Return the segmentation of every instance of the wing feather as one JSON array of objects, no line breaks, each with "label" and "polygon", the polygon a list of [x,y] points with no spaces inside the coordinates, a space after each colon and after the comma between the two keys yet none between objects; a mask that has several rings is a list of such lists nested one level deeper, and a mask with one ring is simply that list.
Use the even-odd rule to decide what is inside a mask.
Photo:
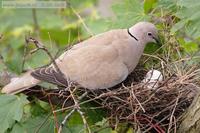
[{"label": "wing feather", "polygon": [[62,86],[66,87],[68,84],[67,80],[63,77],[63,75],[56,71],[55,70],[53,66],[48,66],[50,67],[45,67],[37,69],[30,74],[35,78],[39,80],[48,82],[54,84],[61,86]]}]

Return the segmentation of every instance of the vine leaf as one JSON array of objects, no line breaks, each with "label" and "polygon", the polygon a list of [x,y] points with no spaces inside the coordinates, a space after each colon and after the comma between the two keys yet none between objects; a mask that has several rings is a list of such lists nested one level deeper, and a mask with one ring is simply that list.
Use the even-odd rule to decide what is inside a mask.
[{"label": "vine leaf", "polygon": [[20,96],[12,95],[8,95],[4,94],[6,95],[0,95],[0,124],[1,122],[0,127],[1,131],[4,132],[9,128],[13,126],[12,125],[16,122],[14,121],[20,121],[22,117],[23,113],[23,109],[24,105],[28,103],[28,100],[27,100],[25,95],[18,95]]}]

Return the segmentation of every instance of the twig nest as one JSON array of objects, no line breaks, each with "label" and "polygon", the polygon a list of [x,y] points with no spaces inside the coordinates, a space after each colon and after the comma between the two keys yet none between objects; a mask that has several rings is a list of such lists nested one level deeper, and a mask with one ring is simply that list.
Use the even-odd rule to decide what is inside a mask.
[{"label": "twig nest", "polygon": [[142,81],[148,89],[152,89],[153,90],[157,88],[159,84],[160,81],[163,81],[163,76],[161,72],[157,70],[153,69],[153,70],[148,71],[145,77]]},{"label": "twig nest", "polygon": [[[128,77],[123,83],[118,85],[111,88],[106,89],[90,90],[82,88],[77,89],[76,94],[76,95],[81,97],[87,90],[87,95],[81,100],[78,102],[82,105],[92,102],[91,108],[102,108],[107,111],[107,118],[111,127],[112,127],[122,122],[127,122],[133,126],[136,125],[143,131],[148,132],[153,132],[157,131],[161,132],[168,131],[175,131],[181,119],[182,115],[192,102],[193,98],[196,96],[198,89],[197,79],[199,75],[199,73],[195,75],[194,71],[187,71],[185,75],[181,76],[177,76],[178,74],[167,75],[165,71],[164,71],[166,75],[157,70],[152,70],[148,71],[142,67],[137,67]],[[71,93],[66,91],[60,98],[59,90],[46,90],[47,93],[45,94],[39,95],[41,97],[48,96],[46,101],[49,101],[49,98],[52,99],[52,103],[58,103],[62,105],[62,107],[68,107],[70,102],[70,105],[74,105],[73,99],[70,94]],[[38,96],[38,91],[33,94]],[[165,78],[162,78],[164,74]],[[75,89],[76,87],[72,88],[70,89]]]}]

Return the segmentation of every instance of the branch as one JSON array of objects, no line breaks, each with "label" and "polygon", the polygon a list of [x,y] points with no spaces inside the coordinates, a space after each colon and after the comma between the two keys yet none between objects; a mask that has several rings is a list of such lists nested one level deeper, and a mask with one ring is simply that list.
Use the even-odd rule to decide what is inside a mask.
[{"label": "branch", "polygon": [[62,78],[66,80],[69,86],[69,81],[67,77],[66,79],[66,77],[59,68],[54,58],[48,50],[42,43],[35,39],[31,37],[28,38],[26,38],[27,43],[28,43],[32,42],[36,47],[37,48],[33,50],[32,49],[31,54],[41,49],[42,50],[50,57],[51,61],[54,66],[56,70],[62,77]]},{"label": "branch", "polygon": [[38,22],[37,17],[36,9],[34,7],[32,10],[32,14],[34,26],[34,30],[37,35],[38,38],[39,36],[39,28],[40,30]]},{"label": "branch", "polygon": [[92,36],[94,35],[88,27],[82,18],[78,13],[79,12],[75,12],[77,11],[71,6],[69,2],[68,3],[69,6],[73,12],[78,18],[81,22],[88,33]]}]

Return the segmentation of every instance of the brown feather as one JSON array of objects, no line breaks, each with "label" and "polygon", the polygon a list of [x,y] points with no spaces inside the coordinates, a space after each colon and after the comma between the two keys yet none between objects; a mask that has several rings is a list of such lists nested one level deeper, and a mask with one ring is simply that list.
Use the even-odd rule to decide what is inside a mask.
[{"label": "brown feather", "polygon": [[67,81],[63,76],[63,75],[56,71],[55,72],[54,68],[51,66],[47,67],[41,68],[35,70],[32,72],[31,73],[32,76],[37,79],[43,81],[50,83],[55,84],[59,86],[67,87],[68,82]]}]

